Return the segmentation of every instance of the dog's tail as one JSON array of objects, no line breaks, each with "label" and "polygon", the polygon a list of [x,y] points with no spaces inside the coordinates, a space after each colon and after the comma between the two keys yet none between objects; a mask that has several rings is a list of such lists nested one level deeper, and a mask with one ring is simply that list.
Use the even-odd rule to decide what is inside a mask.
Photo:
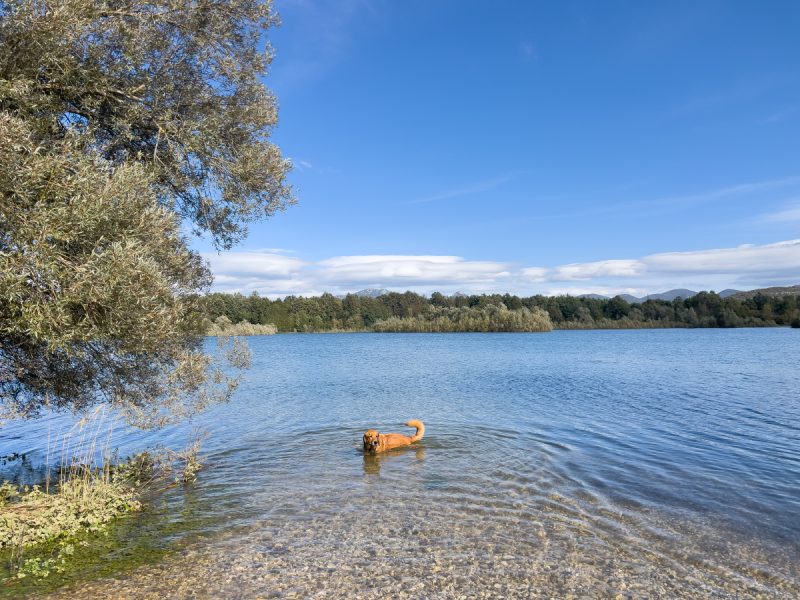
[{"label": "dog's tail", "polygon": [[411,427],[416,427],[416,432],[411,438],[412,443],[417,441],[423,438],[425,431],[425,426],[423,422],[418,420],[411,420],[405,423],[405,425]]}]

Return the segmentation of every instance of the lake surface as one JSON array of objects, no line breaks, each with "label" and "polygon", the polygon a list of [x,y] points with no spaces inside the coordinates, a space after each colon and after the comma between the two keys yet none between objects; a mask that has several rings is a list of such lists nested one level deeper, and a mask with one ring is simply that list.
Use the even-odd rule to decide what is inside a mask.
[{"label": "lake surface", "polygon": [[[800,332],[788,329],[561,331],[548,334],[383,334],[283,335],[249,338],[255,364],[232,402],[208,413],[198,423],[211,432],[203,447],[206,466],[195,485],[171,490],[150,509],[111,532],[108,557],[99,555],[67,578],[63,597],[341,597],[566,597],[744,597],[795,598],[800,596]],[[46,438],[65,425],[62,417],[1,429],[0,454],[25,451],[26,465],[37,466],[46,454]],[[364,429],[412,433],[401,424],[412,417],[426,422],[425,440],[410,448],[371,458],[359,450]],[[113,440],[123,454],[156,443],[179,445],[188,438],[188,425],[155,433],[115,431]]]}]

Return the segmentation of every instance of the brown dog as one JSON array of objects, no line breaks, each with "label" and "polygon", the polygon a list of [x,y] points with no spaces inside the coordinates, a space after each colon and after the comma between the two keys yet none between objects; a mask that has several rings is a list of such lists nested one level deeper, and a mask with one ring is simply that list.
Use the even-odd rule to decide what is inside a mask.
[{"label": "brown dog", "polygon": [[408,436],[396,433],[382,434],[373,429],[366,431],[363,436],[363,443],[364,451],[371,454],[382,452],[392,449],[409,445],[421,439],[425,432],[425,427],[422,421],[416,420],[411,420],[404,424],[416,428],[416,433],[412,436]]}]

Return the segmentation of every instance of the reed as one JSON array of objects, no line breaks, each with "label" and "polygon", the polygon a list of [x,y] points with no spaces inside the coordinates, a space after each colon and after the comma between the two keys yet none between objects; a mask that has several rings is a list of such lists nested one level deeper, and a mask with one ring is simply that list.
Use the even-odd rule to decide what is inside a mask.
[{"label": "reed", "polygon": [[635,321],[623,318],[618,320],[608,319],[603,319],[593,320],[589,322],[569,321],[565,321],[555,324],[554,328],[558,330],[588,330],[611,329],[660,329],[683,328],[688,328],[691,326],[685,323],[669,321]]},{"label": "reed", "polygon": [[[21,486],[6,481],[0,485],[0,553],[7,558],[10,572],[18,578],[30,576],[46,577],[52,572],[64,572],[77,545],[86,545],[85,534],[104,531],[113,520],[142,508],[141,495],[146,489],[154,490],[153,482],[161,482],[166,487],[193,481],[201,465],[198,459],[201,438],[197,435],[193,444],[183,452],[164,450],[156,454],[143,452],[123,461],[118,460],[112,449],[113,434],[117,418],[110,415],[105,407],[99,407],[75,423],[70,429],[54,436],[49,432],[43,485]],[[58,449],[58,462],[53,467],[50,462],[54,449]]]},{"label": "reed", "polygon": [[502,305],[489,305],[483,308],[468,308],[430,307],[422,314],[411,317],[392,317],[376,322],[373,326],[374,332],[393,332],[416,333],[439,332],[542,332],[551,331],[553,327],[550,319],[546,312],[538,308],[531,309],[523,308],[511,311]]},{"label": "reed", "polygon": [[215,337],[224,336],[244,336],[267,335],[272,335],[277,333],[277,327],[271,323],[263,324],[255,324],[245,321],[234,324],[224,315],[217,318],[214,322],[208,321],[206,331],[206,335]]}]

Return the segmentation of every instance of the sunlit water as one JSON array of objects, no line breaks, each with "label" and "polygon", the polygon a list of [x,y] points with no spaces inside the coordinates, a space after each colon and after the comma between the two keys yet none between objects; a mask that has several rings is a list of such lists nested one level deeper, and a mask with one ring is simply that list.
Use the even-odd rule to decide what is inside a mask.
[{"label": "sunlit water", "polygon": [[[255,364],[234,400],[199,421],[211,433],[204,446],[205,468],[194,486],[174,489],[147,511],[112,533],[112,557],[99,555],[65,580],[64,597],[356,597],[428,598],[473,597],[800,597],[800,371],[797,367],[800,332],[786,329],[555,332],[550,334],[395,334],[282,335],[250,339]],[[63,418],[4,429],[0,453],[25,452],[26,465],[40,465]],[[412,417],[424,420],[428,433],[419,445],[375,458],[360,453],[360,435],[367,428],[411,433],[401,424]],[[123,454],[156,443],[179,445],[188,437],[188,426],[157,433],[115,432],[114,441]]]}]

